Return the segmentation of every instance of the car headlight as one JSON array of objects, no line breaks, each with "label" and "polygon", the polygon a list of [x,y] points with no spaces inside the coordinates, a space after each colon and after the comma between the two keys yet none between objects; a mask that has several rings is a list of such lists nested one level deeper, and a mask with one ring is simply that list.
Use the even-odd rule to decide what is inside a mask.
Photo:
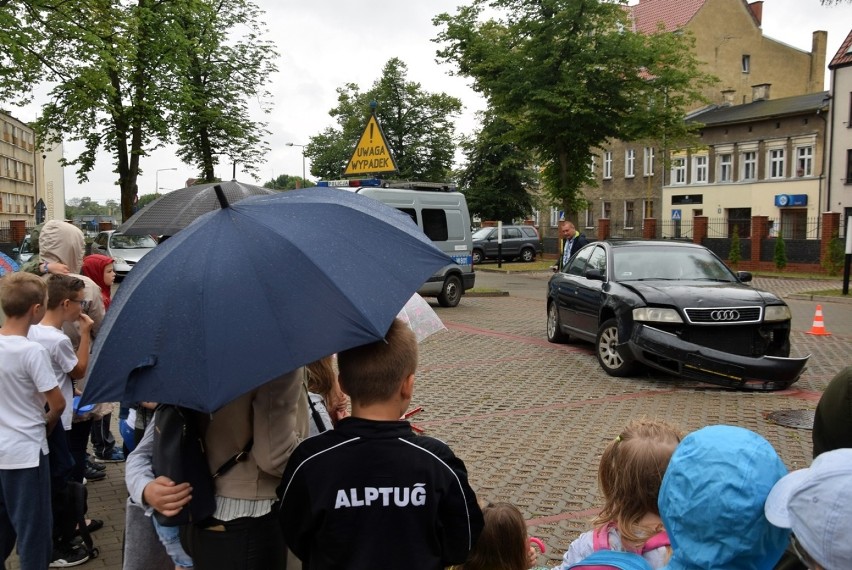
[{"label": "car headlight", "polygon": [[774,305],[765,307],[765,312],[764,321],[785,321],[791,319],[791,311],[787,305]]},{"label": "car headlight", "polygon": [[676,310],[668,308],[641,307],[632,310],[634,321],[663,322],[664,323],[683,323],[682,319]]},{"label": "car headlight", "polygon": [[124,259],[124,258],[117,256],[112,256],[112,258],[114,262],[114,264],[120,264],[127,265],[127,263]]}]

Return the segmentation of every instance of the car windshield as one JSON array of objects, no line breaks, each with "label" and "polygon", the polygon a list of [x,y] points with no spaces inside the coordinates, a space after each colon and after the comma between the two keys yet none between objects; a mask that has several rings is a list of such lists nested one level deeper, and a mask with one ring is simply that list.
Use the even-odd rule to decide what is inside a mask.
[{"label": "car windshield", "polygon": [[27,254],[32,253],[31,246],[31,240],[30,236],[26,236],[22,243],[20,247],[20,254]]},{"label": "car windshield", "polygon": [[129,249],[152,248],[158,244],[149,236],[141,236],[118,234],[113,234],[111,237],[111,242],[110,246],[114,249]]},{"label": "car windshield", "polygon": [[613,248],[614,271],[610,274],[618,281],[657,280],[698,280],[732,282],[737,280],[730,270],[708,250],[699,248],[677,247],[669,247],[663,246],[629,247]]},{"label": "car windshield", "polygon": [[486,239],[493,230],[495,228],[487,227],[485,228],[481,228],[473,233],[472,237],[474,240],[479,239]]}]

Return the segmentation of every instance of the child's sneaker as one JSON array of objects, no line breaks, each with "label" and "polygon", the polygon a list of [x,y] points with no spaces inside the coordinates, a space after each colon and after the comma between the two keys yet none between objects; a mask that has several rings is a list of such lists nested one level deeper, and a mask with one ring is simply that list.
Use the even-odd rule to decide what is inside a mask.
[{"label": "child's sneaker", "polygon": [[58,549],[54,547],[52,559],[49,565],[50,568],[61,568],[78,566],[88,561],[90,557],[85,548],[70,546],[66,548]]},{"label": "child's sneaker", "polygon": [[86,462],[86,467],[93,469],[97,471],[104,471],[107,467],[102,463],[96,462],[87,457]]},{"label": "child's sneaker", "polygon": [[114,448],[109,455],[105,456],[96,455],[97,459],[102,462],[124,462],[125,458],[124,454],[120,449]]}]

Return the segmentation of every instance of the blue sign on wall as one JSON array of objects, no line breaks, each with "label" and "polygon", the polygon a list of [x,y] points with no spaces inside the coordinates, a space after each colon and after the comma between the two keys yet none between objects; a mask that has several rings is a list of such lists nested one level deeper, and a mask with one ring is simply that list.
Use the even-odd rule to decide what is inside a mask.
[{"label": "blue sign on wall", "polygon": [[682,213],[681,209],[673,209],[672,212],[671,219],[674,221],[681,221],[682,219]]}]

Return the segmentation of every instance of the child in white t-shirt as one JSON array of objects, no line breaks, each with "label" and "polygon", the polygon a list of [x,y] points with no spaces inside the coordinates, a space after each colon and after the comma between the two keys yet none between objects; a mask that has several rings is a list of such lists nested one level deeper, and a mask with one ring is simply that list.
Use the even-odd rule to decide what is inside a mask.
[{"label": "child in white t-shirt", "polygon": [[[71,430],[74,390],[72,381],[85,377],[89,357],[93,320],[83,312],[88,302],[85,298],[85,284],[81,279],[64,275],[53,275],[47,280],[48,294],[47,309],[40,323],[30,327],[27,337],[31,340],[37,342],[46,348],[50,356],[53,370],[66,402],[66,407],[61,419],[64,430]],[[75,353],[70,339],[62,330],[63,324],[77,322],[80,333],[80,345]]]},{"label": "child in white t-shirt", "polygon": [[46,285],[38,277],[25,273],[15,273],[0,277],[0,306],[7,319],[0,329],[0,383],[3,387],[3,396],[0,400],[0,541],[4,563],[16,544],[21,568],[47,568],[51,561],[52,549],[52,522],[47,436],[59,422],[65,407],[65,401],[52,370],[49,355],[42,346],[27,339],[29,328],[40,321],[45,312]]}]

